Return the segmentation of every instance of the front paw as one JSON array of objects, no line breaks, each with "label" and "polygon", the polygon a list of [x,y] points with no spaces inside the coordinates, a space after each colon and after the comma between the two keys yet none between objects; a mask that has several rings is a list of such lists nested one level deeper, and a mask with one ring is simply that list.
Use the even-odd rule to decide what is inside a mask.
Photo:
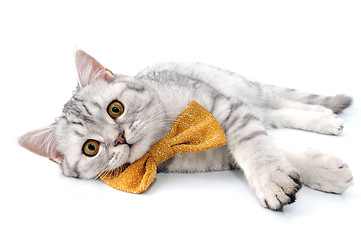
[{"label": "front paw", "polygon": [[296,170],[290,170],[278,169],[274,171],[268,170],[264,170],[263,172],[252,178],[252,184],[256,192],[256,194],[261,203],[263,207],[273,210],[280,210],[284,207],[282,206],[293,203],[296,199],[296,193],[300,190],[302,185],[300,180],[300,176]]}]

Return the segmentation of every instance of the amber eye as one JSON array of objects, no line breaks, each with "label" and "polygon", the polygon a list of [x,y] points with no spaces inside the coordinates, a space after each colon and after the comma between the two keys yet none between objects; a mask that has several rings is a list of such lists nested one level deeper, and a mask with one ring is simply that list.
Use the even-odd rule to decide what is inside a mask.
[{"label": "amber eye", "polygon": [[83,146],[83,153],[88,156],[94,156],[98,153],[99,149],[99,142],[95,140],[90,139],[86,141]]},{"label": "amber eye", "polygon": [[111,102],[108,107],[107,110],[107,111],[110,116],[111,117],[115,119],[116,118],[117,118],[122,115],[124,111],[124,107],[123,106],[120,102],[115,100],[116,101]]}]

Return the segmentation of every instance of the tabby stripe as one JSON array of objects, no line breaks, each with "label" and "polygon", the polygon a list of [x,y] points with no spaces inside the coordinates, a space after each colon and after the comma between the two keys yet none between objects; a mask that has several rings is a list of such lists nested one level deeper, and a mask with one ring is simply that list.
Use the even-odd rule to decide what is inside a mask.
[{"label": "tabby stripe", "polygon": [[238,102],[231,103],[230,108],[231,110],[235,110],[239,108],[245,104],[241,101],[236,101]]},{"label": "tabby stripe", "polygon": [[209,112],[213,114],[213,113],[215,110],[217,103],[219,100],[219,99],[223,97],[224,96],[218,93],[214,93],[212,96],[212,105]]},{"label": "tabby stripe", "polygon": [[86,111],[91,117],[92,115],[89,110],[84,103],[82,105]]},{"label": "tabby stripe", "polygon": [[228,122],[232,114],[232,113],[233,112],[229,111],[227,116],[224,121],[226,124]]},{"label": "tabby stripe", "polygon": [[226,131],[227,133],[234,125],[239,119],[237,116],[235,117],[234,117],[230,123],[227,123],[228,128],[227,126]]},{"label": "tabby stripe", "polygon": [[140,87],[133,85],[129,83],[128,82],[127,87],[130,91],[131,90],[135,91],[139,93],[142,93],[146,90],[145,87]]},{"label": "tabby stripe", "polygon": [[246,83],[249,87],[256,88],[258,92],[262,92],[262,87],[260,83],[256,81],[247,81]]},{"label": "tabby stripe", "polygon": [[102,109],[101,105],[95,102],[91,102],[93,105],[101,110]]},{"label": "tabby stripe", "polygon": [[267,135],[267,132],[262,130],[261,131],[257,131],[252,133],[245,137],[240,140],[239,139],[239,143],[242,143],[253,139],[258,136]]},{"label": "tabby stripe", "polygon": [[250,122],[253,120],[259,121],[259,118],[251,114],[247,114],[243,119],[242,121],[242,125],[239,128],[241,129],[247,126],[249,123]]},{"label": "tabby stripe", "polygon": [[81,122],[72,121],[68,121],[69,124],[80,125],[80,126],[84,126],[85,125]]},{"label": "tabby stripe", "polygon": [[[233,118],[234,119],[230,122],[232,123],[227,123],[230,119],[232,115],[235,111],[236,110],[242,106],[244,105],[244,103],[240,101],[239,102],[233,103],[230,104],[230,108],[229,113],[225,120],[224,121],[228,126],[232,126],[238,119],[237,117]],[[229,100],[228,98],[227,100]]]},{"label": "tabby stripe", "polygon": [[255,86],[260,94],[262,93],[262,87],[260,83],[258,82],[254,82],[255,84]]},{"label": "tabby stripe", "polygon": [[315,94],[311,94],[307,96],[305,100],[307,104],[312,104],[316,102],[314,101],[316,101],[318,97],[320,97],[319,95]]},{"label": "tabby stripe", "polygon": [[74,133],[76,135],[80,137],[84,137],[85,136],[81,133],[75,130]]},{"label": "tabby stripe", "polygon": [[319,95],[315,94],[311,94],[307,97],[310,99],[314,99],[319,97]]},{"label": "tabby stripe", "polygon": [[216,99],[213,99],[212,104],[212,105],[209,112],[210,112],[212,115],[215,109],[216,101]]},{"label": "tabby stripe", "polygon": [[84,100],[79,98],[75,96],[74,95],[73,100],[76,102],[82,102],[80,103],[84,102]]},{"label": "tabby stripe", "polygon": [[244,116],[240,124],[241,125],[236,126],[234,125],[235,123],[238,119],[236,116],[229,125],[228,129],[225,131],[228,132],[232,129],[235,129],[232,131],[240,130],[244,128],[252,121],[259,121],[260,119],[252,114],[248,114]]}]

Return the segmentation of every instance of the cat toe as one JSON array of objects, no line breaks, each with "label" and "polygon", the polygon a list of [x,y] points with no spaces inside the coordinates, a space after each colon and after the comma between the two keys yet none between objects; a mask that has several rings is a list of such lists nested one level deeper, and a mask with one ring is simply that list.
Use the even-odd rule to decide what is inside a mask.
[{"label": "cat toe", "polygon": [[276,211],[282,210],[283,206],[293,203],[296,199],[296,193],[301,189],[302,185],[300,179],[300,175],[296,171],[292,171],[288,173],[280,171],[276,171],[276,172],[270,175],[270,179],[266,182],[261,187],[256,190],[256,193],[263,207]]}]

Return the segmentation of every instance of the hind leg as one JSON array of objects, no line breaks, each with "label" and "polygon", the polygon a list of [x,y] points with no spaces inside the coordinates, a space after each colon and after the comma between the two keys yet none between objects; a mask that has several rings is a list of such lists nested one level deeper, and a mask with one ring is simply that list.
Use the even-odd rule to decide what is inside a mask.
[{"label": "hind leg", "polygon": [[283,151],[286,157],[291,164],[298,169],[301,177],[301,182],[305,185],[313,189],[325,192],[334,193],[340,194],[353,184],[353,179],[351,171],[346,164],[342,162],[339,158],[333,155],[326,154],[314,149],[309,149],[305,151],[301,152],[295,152],[283,149]]},{"label": "hind leg", "polygon": [[266,109],[262,111],[264,115],[271,125],[278,128],[291,128],[298,129],[315,132],[323,134],[332,135],[338,135],[342,132],[343,128],[343,120],[337,117],[336,115],[329,111],[315,111],[303,109],[287,108],[281,108],[279,109]]},{"label": "hind leg", "polygon": [[283,99],[283,101],[281,101],[280,108],[286,108],[302,110],[306,111],[317,112],[329,113],[331,115],[335,115],[331,109],[321,105],[314,104],[310,104],[294,101]]}]

